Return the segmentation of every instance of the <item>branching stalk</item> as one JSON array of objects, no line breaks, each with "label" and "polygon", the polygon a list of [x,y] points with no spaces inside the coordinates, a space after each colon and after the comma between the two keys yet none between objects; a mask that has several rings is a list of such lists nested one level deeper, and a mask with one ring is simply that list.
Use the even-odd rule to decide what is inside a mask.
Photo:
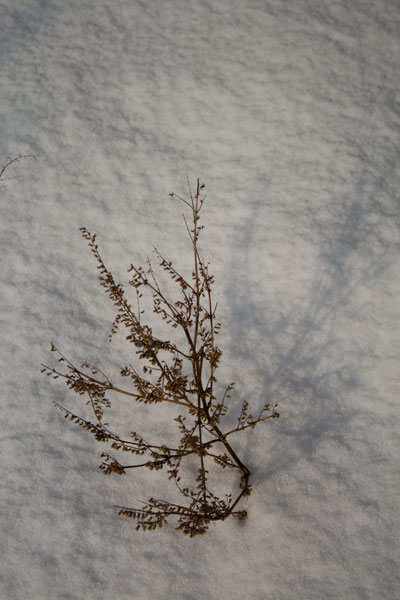
[{"label": "branching stalk", "polygon": [[[42,365],[42,371],[55,379],[61,377],[68,387],[80,395],[87,395],[89,404],[95,416],[95,422],[83,418],[59,405],[65,416],[94,435],[97,441],[110,444],[114,450],[145,457],[145,461],[124,465],[108,453],[101,454],[103,460],[100,467],[105,474],[124,474],[130,469],[145,467],[151,470],[167,467],[168,475],[187,502],[181,505],[167,501],[151,498],[140,509],[119,507],[119,514],[136,519],[138,529],[151,530],[164,525],[172,515],[178,519],[178,529],[191,537],[206,532],[210,523],[233,516],[243,520],[248,512],[235,510],[239,502],[251,492],[250,471],[227,440],[229,435],[254,427],[260,422],[280,417],[275,408],[266,403],[256,420],[248,413],[248,402],[244,402],[235,427],[224,432],[220,422],[230,408],[228,402],[234,383],[229,384],[219,401],[215,394],[216,373],[222,353],[215,341],[221,324],[215,321],[217,304],[213,308],[212,293],[213,277],[199,251],[200,214],[205,198],[203,194],[204,186],[197,180],[194,194],[189,184],[189,200],[171,192],[170,196],[183,203],[190,212],[191,226],[184,214],[184,223],[192,246],[193,268],[191,279],[186,278],[154,247],[154,252],[161,267],[179,287],[179,300],[171,301],[161,289],[150,260],[146,269],[132,265],[129,269],[132,277],[130,283],[135,289],[137,310],[133,310],[122,285],[117,284],[99,254],[95,236],[82,226],[81,231],[95,257],[100,275],[100,283],[116,307],[117,313],[111,329],[110,340],[122,325],[126,330],[126,339],[134,348],[144,376],[131,366],[121,368],[121,375],[130,379],[133,391],[114,385],[103,372],[87,363],[76,368],[52,343],[52,351],[57,353],[59,362],[64,364],[64,370]],[[129,396],[139,403],[154,404],[165,402],[186,409],[186,414],[175,417],[180,437],[178,443],[171,447],[165,444],[150,444],[135,432],[131,432],[131,439],[122,439],[104,420],[104,414],[111,404],[108,392]],[[181,344],[158,338],[149,325],[143,324],[141,305],[142,291],[148,292],[152,297],[154,313],[181,334]],[[240,476],[240,484],[234,500],[229,493],[223,500],[209,489],[208,477],[211,467],[237,471]],[[195,487],[189,487],[182,483],[182,461],[190,457],[198,460],[198,474]]]}]

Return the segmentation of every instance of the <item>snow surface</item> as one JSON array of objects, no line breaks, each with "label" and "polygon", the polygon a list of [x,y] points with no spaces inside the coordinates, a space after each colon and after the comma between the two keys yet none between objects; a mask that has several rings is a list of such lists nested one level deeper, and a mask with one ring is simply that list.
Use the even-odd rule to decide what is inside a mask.
[{"label": "snow surface", "polygon": [[[1,78],[0,163],[20,154],[36,154],[9,166],[1,180],[1,393],[1,599],[259,600],[400,599],[399,503],[400,283],[399,273],[400,75],[400,6],[397,0],[229,0],[1,0]],[[187,242],[178,206],[167,193],[186,194],[186,177],[203,179],[208,193],[202,249],[216,276],[215,294],[223,324],[221,382],[237,381],[235,403],[247,398],[256,411],[266,399],[278,403],[282,417],[234,440],[251,470],[254,491],[247,504],[249,519],[242,523],[232,519],[211,527],[207,535],[188,540],[171,525],[152,533],[135,532],[134,522],[116,515],[114,504],[136,505],[150,496],[168,497],[169,485],[145,468],[127,477],[105,477],[98,468],[101,446],[53,407],[52,399],[79,410],[79,397],[40,375],[40,362],[51,362],[50,340],[77,363],[89,359],[111,374],[131,360],[132,349],[119,338],[109,346],[107,338],[114,310],[97,283],[95,265],[78,229],[82,225],[97,233],[103,257],[118,280],[127,283],[129,263],[143,264],[153,244],[186,268]],[[154,420],[153,408],[133,407],[132,429],[161,434],[169,420]]]}]

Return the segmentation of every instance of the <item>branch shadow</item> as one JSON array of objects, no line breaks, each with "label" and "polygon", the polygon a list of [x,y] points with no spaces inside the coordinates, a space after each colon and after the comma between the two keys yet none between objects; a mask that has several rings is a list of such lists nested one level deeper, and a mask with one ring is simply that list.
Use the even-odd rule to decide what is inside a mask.
[{"label": "branch shadow", "polygon": [[[353,197],[333,200],[341,204],[340,217],[332,228],[318,231],[319,243],[316,268],[310,280],[307,301],[296,307],[296,315],[290,312],[282,313],[282,306],[268,304],[268,310],[261,306],[259,301],[262,276],[256,279],[248,271],[256,226],[260,221],[257,206],[253,206],[252,213],[237,235],[238,244],[232,250],[230,279],[225,288],[225,295],[232,317],[230,350],[239,362],[251,362],[262,386],[262,398],[259,409],[266,400],[273,405],[276,401],[284,411],[279,422],[274,421],[273,444],[269,445],[267,463],[263,466],[252,465],[254,458],[254,438],[249,434],[246,441],[245,457],[250,467],[255,467],[256,477],[267,478],[274,474],[291,468],[304,458],[311,459],[325,438],[333,438],[339,446],[349,447],[346,441],[352,420],[359,414],[359,410],[351,400],[351,395],[362,383],[362,368],[368,349],[358,346],[343,330],[343,319],[338,329],[335,319],[345,311],[348,320],[358,303],[352,303],[355,294],[370,286],[381,277],[399,252],[400,242],[385,239],[385,225],[388,219],[400,219],[400,207],[395,204],[393,195],[384,203],[379,203],[383,175],[369,192],[362,180],[355,186]],[[390,177],[394,173],[398,160],[394,160],[388,167],[386,175]],[[254,335],[258,341],[256,353]]]}]

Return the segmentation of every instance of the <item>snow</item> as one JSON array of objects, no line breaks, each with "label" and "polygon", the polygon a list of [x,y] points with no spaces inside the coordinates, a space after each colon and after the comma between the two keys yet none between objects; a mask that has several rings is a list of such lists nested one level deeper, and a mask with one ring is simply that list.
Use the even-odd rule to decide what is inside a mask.
[{"label": "snow", "polygon": [[[294,0],[176,0],[164,1],[15,0],[1,2],[1,112],[0,163],[20,154],[35,154],[9,166],[1,179],[1,407],[1,599],[9,600],[151,599],[202,600],[389,599],[400,598],[399,497],[400,288],[399,253],[400,10],[394,0]],[[190,259],[180,208],[167,194],[187,194],[186,179],[200,177],[207,187],[202,248],[215,274],[223,356],[219,381],[238,383],[232,401],[248,399],[255,411],[267,400],[279,403],[281,418],[235,438],[235,446],[252,472],[253,493],[247,503],[249,518],[243,523],[231,519],[211,527],[207,535],[188,540],[171,525],[150,533],[136,532],[132,521],[117,516],[114,504],[134,506],[151,496],[169,496],[163,476],[139,469],[127,477],[105,477],[98,468],[101,446],[88,434],[64,419],[51,400],[79,409],[79,397],[40,375],[40,362],[51,362],[51,340],[76,364],[89,359],[111,375],[130,360],[131,348],[118,338],[110,346],[107,339],[114,312],[96,280],[96,269],[78,227],[97,232],[103,258],[118,280],[127,283],[129,263],[143,264],[153,245],[186,269]],[[163,432],[167,414],[134,406],[130,415],[136,431]]]}]

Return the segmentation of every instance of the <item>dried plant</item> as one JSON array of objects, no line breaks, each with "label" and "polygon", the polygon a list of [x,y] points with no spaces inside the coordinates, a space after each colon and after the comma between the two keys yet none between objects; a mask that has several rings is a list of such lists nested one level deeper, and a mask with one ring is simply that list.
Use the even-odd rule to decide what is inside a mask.
[{"label": "dried plant", "polygon": [[29,158],[36,158],[36,155],[31,154],[25,155],[19,154],[21,155],[15,156],[17,157],[12,158],[8,155],[7,161],[4,165],[0,165],[0,179],[2,179],[5,172],[12,164],[24,159]]},{"label": "dried plant", "polygon": [[[212,299],[213,277],[210,273],[208,265],[199,253],[200,213],[205,199],[203,186],[197,179],[196,192],[192,192],[189,184],[189,199],[170,193],[189,209],[190,219],[183,217],[187,233],[190,239],[193,264],[192,277],[186,278],[154,247],[154,252],[161,267],[174,282],[179,290],[179,299],[172,302],[161,288],[150,261],[146,268],[131,265],[129,269],[132,278],[129,282],[137,294],[135,310],[128,300],[122,285],[116,282],[101,258],[95,238],[85,227],[80,228],[82,235],[87,241],[96,260],[101,285],[118,310],[108,339],[123,325],[127,331],[126,339],[131,343],[142,366],[140,372],[132,365],[121,368],[120,374],[131,382],[129,389],[118,387],[99,369],[87,363],[77,367],[52,344],[51,348],[64,368],[56,368],[43,365],[42,372],[55,379],[61,377],[69,388],[80,395],[87,395],[94,417],[92,421],[87,420],[56,403],[66,417],[91,433],[97,441],[108,443],[115,452],[120,451],[143,458],[144,462],[128,464],[105,451],[101,455],[103,461],[100,467],[105,474],[124,475],[129,469],[143,467],[153,470],[166,468],[169,479],[174,482],[183,499],[182,504],[151,498],[140,508],[119,507],[119,514],[136,519],[138,529],[151,530],[166,523],[169,517],[177,517],[177,528],[192,537],[206,532],[210,523],[225,519],[232,515],[243,520],[247,514],[246,510],[237,510],[240,500],[251,493],[249,469],[238,456],[230,442],[235,434],[254,427],[260,422],[280,417],[275,407],[265,404],[257,417],[248,414],[248,402],[244,401],[234,428],[223,431],[221,421],[228,411],[230,393],[235,383],[230,383],[218,399],[216,391],[216,373],[222,353],[216,342],[221,324],[216,321],[216,307]],[[110,393],[126,396],[144,404],[168,403],[180,410],[175,420],[179,440],[176,444],[150,443],[135,431],[122,437],[113,431],[103,417],[111,404]],[[150,326],[142,322],[141,300],[143,291],[151,292],[153,311],[173,329],[181,333],[180,343],[158,338]],[[234,499],[230,493],[220,499],[210,488],[209,477],[212,465],[237,472],[240,477],[239,488]],[[182,482],[182,468],[189,458],[197,462],[192,487],[186,487]]]}]

